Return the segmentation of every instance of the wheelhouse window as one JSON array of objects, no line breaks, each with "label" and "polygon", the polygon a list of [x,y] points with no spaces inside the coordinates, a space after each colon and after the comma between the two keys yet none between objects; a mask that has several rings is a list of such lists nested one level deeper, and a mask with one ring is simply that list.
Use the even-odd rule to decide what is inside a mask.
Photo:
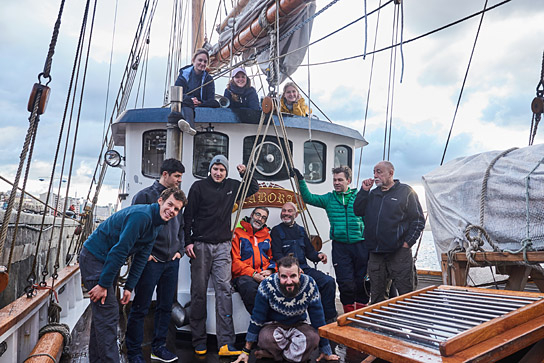
[{"label": "wheelhouse window", "polygon": [[155,179],[160,177],[160,168],[165,157],[166,147],[166,130],[151,130],[143,133],[142,138],[143,139],[142,146],[142,175]]},{"label": "wheelhouse window", "polygon": [[[255,176],[258,180],[275,181],[288,179],[288,173],[285,164],[285,160],[278,143],[278,138],[274,136],[267,136],[263,139],[261,135],[258,140],[258,141],[253,160],[256,166],[255,172]],[[245,137],[243,143],[243,160],[245,165],[248,165],[248,163],[252,149],[256,136]],[[286,153],[286,148],[284,139],[280,138],[281,147]],[[292,151],[292,143],[290,140],[289,143],[290,148]],[[259,153],[259,148],[261,149],[260,154]]]},{"label": "wheelhouse window", "polygon": [[224,155],[228,158],[228,144],[229,140],[227,135],[216,132],[202,132],[197,134],[194,136],[193,147],[193,166],[192,171],[194,176],[197,177],[203,178],[207,177],[209,170],[209,165],[213,157],[217,155]]},{"label": "wheelhouse window", "polygon": [[351,169],[352,163],[352,150],[350,147],[343,145],[339,145],[335,147],[334,160],[334,167],[338,167],[342,165],[345,165],[350,167]]},{"label": "wheelhouse window", "polygon": [[305,180],[309,183],[321,183],[325,181],[326,159],[326,146],[324,143],[317,141],[306,141],[304,144],[304,174]]}]

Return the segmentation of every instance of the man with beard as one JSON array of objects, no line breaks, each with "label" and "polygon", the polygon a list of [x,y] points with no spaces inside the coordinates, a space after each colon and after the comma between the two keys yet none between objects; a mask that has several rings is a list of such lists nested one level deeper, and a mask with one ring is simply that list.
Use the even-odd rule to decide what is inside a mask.
[{"label": "man with beard", "polygon": [[[333,354],[328,339],[320,338],[317,331],[319,327],[325,325],[325,321],[318,288],[312,277],[301,273],[297,258],[290,254],[278,261],[278,272],[268,277],[260,284],[246,337],[246,342],[242,352],[235,363],[243,362],[247,363],[253,343],[258,341],[259,349],[254,352],[257,359],[270,358],[292,362],[306,362],[315,349],[319,346],[320,354],[317,360],[339,360],[338,356]],[[305,322],[309,315],[311,326]]]},{"label": "man with beard", "polygon": [[[166,362],[173,362],[179,358],[165,347],[173,303],[177,290],[179,263],[184,251],[183,217],[180,212],[176,217],[169,221],[157,237],[147,263],[134,290],[135,294],[128,318],[125,338],[129,363],[136,363],[145,362],[141,349],[144,333],[144,319],[148,312],[156,286],[156,299],[157,303],[154,315],[155,324],[153,334],[151,359]],[[185,168],[179,160],[173,158],[164,160],[161,166],[161,177],[150,186],[137,193],[132,200],[132,204],[150,204],[156,201],[161,192],[168,188],[179,188]]]},{"label": "man with beard", "polygon": [[79,259],[82,282],[88,290],[91,303],[92,318],[89,342],[89,361],[94,362],[119,362],[119,353],[117,345],[117,328],[119,317],[119,309],[116,296],[116,280],[120,269],[128,256],[134,256],[120,302],[124,306],[130,301],[131,293],[137,283],[151,253],[156,238],[164,225],[171,219],[176,217],[186,203],[185,193],[177,188],[170,188],[164,190],[158,199],[158,203],[130,206],[117,212],[100,224],[84,243]]},{"label": "man with beard", "polygon": [[319,195],[310,192],[302,174],[295,168],[294,173],[299,182],[301,195],[305,203],[325,209],[329,220],[330,228],[329,236],[332,241],[332,260],[340,295],[340,300],[343,306],[344,313],[366,306],[369,298],[365,286],[365,278],[367,271],[368,253],[363,238],[363,232],[364,226],[362,218],[353,213],[353,205],[358,191],[350,186],[352,179],[352,170],[347,166],[340,166],[332,169],[334,190],[325,194]]},{"label": "man with beard", "polygon": [[269,229],[266,224],[269,214],[268,208],[264,207],[256,207],[249,218],[247,217],[240,221],[240,226],[235,229],[232,244],[232,272],[233,286],[240,294],[247,311],[251,314],[253,310],[255,299],[259,285],[264,279],[272,274],[275,270],[275,263],[272,258],[271,241]]},{"label": "man with beard", "polygon": [[[228,356],[237,355],[241,352],[234,347],[235,335],[232,317],[231,278],[231,253],[232,246],[231,217],[234,204],[241,182],[227,177],[229,167],[227,158],[222,155],[217,155],[211,160],[209,168],[210,175],[205,179],[197,181],[191,186],[188,197],[188,204],[184,212],[186,253],[191,259],[191,299],[190,324],[194,349],[196,354],[203,355],[207,353],[206,343],[207,339],[206,322],[207,318],[207,291],[208,283],[211,276],[214,285],[216,305],[216,330],[220,356]],[[259,188],[257,179],[251,178],[247,198],[257,192]],[[246,171],[246,166],[239,164],[237,168],[241,178]]]},{"label": "man with beard", "polygon": [[285,256],[292,254],[297,258],[300,267],[304,273],[312,277],[317,284],[321,297],[326,322],[331,322],[336,318],[337,314],[335,304],[336,286],[335,279],[314,268],[312,268],[307,264],[307,259],[314,262],[320,262],[327,263],[327,256],[325,253],[316,251],[303,227],[298,225],[294,220],[298,215],[296,204],[287,201],[282,207],[280,216],[282,222],[273,228],[271,232],[272,242],[272,254],[275,260],[279,260]]},{"label": "man with beard", "polygon": [[[400,295],[410,292],[414,290],[414,268],[411,248],[416,242],[425,226],[425,218],[416,193],[411,187],[394,179],[394,165],[388,161],[380,161],[374,168],[374,178],[370,178],[363,181],[361,190],[358,194],[354,204],[354,213],[365,218],[365,228],[364,232],[365,242],[370,253],[368,270],[371,284],[371,303],[377,303],[386,299],[386,289],[388,276],[392,279]],[[374,182],[378,187],[370,191]]]}]

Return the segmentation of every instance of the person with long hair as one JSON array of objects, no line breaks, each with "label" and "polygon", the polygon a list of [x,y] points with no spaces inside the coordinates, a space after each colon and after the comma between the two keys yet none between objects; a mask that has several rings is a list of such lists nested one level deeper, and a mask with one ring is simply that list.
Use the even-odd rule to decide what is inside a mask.
[{"label": "person with long hair", "polygon": [[287,82],[283,88],[283,93],[281,99],[281,113],[288,113],[300,116],[307,116],[309,113],[309,107],[305,104],[305,100],[301,97],[298,89],[293,82]]},{"label": "person with long hair", "polygon": [[219,107],[219,103],[215,99],[215,87],[213,78],[206,70],[209,60],[209,55],[206,49],[200,48],[195,51],[192,60],[192,64],[186,66],[180,69],[179,75],[174,85],[183,87],[183,97],[181,113],[172,111],[168,117],[168,123],[177,123],[181,131],[192,135],[196,134],[194,119],[195,113],[194,111],[195,107]]},{"label": "person with long hair", "polygon": [[255,88],[251,86],[251,81],[247,76],[245,69],[241,67],[237,67],[231,73],[231,78],[224,92],[224,95],[230,102],[229,108],[234,109],[238,109],[242,108],[260,111],[260,106],[258,96]]}]

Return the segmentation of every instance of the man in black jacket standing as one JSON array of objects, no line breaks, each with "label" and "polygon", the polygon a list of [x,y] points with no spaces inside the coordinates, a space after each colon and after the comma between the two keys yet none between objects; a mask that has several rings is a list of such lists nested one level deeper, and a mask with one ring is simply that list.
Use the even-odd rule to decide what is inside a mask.
[{"label": "man in black jacket standing", "polygon": [[[127,323],[126,340],[127,354],[130,363],[145,362],[142,353],[143,331],[144,319],[147,314],[155,288],[157,292],[157,300],[151,358],[163,362],[172,362],[178,359],[176,355],[171,352],[165,347],[172,307],[177,290],[179,261],[183,254],[184,242],[183,219],[182,213],[170,220],[156,238],[151,254],[139,280],[135,288],[135,294]],[[185,168],[179,160],[171,158],[164,161],[161,166],[161,174],[160,179],[155,181],[153,185],[143,189],[134,196],[131,204],[150,204],[156,201],[161,192],[167,188],[179,188]],[[186,199],[183,204],[187,204]]]},{"label": "man in black jacket standing", "polygon": [[[218,154],[211,160],[209,170],[210,174],[206,179],[197,181],[191,186],[188,197],[188,205],[184,212],[186,253],[191,259],[191,300],[190,323],[193,344],[196,354],[202,355],[207,353],[206,339],[207,301],[207,292],[208,282],[211,275],[215,291],[216,309],[216,330],[220,356],[227,356],[238,355],[242,352],[234,348],[235,337],[234,326],[232,317],[231,278],[231,251],[232,245],[231,216],[237,192],[242,182],[227,177],[229,168],[227,157]],[[256,179],[252,177],[247,195],[249,197],[258,191],[259,187]],[[246,171],[246,166],[241,164],[236,167],[241,177]]]},{"label": "man in black jacket standing", "polygon": [[[400,295],[407,293],[414,290],[414,269],[411,248],[416,242],[425,226],[425,218],[416,193],[409,185],[401,183],[393,178],[394,172],[394,165],[388,161],[380,161],[374,168],[374,178],[365,179],[354,203],[354,214],[364,217],[365,223],[364,237],[366,248],[370,251],[368,270],[371,286],[371,304],[377,303],[386,299],[385,293],[388,276],[392,279]],[[374,182],[378,188],[370,190]]]}]

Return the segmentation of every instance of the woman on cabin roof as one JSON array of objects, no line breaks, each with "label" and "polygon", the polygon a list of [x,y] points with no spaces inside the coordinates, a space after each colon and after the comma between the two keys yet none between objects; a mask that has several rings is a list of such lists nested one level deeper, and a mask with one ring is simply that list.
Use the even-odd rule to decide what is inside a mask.
[{"label": "woman on cabin roof", "polygon": [[283,94],[281,98],[281,113],[288,113],[300,116],[307,116],[309,112],[309,107],[305,103],[304,98],[301,97],[297,87],[293,82],[287,82],[283,88]]},{"label": "woman on cabin roof", "polygon": [[219,107],[219,103],[215,99],[215,87],[213,78],[206,70],[209,60],[209,55],[206,49],[200,48],[195,51],[192,60],[192,64],[181,68],[177,79],[174,85],[183,87],[183,97],[181,114],[178,112],[172,112],[168,118],[168,123],[177,123],[181,130],[191,135],[196,134],[194,120],[194,107]]},{"label": "woman on cabin roof", "polygon": [[247,76],[245,69],[241,67],[237,67],[231,73],[231,78],[224,92],[224,96],[230,101],[229,107],[233,109],[238,109],[242,108],[260,111],[260,106],[258,96],[255,88],[251,86],[251,81]]}]

